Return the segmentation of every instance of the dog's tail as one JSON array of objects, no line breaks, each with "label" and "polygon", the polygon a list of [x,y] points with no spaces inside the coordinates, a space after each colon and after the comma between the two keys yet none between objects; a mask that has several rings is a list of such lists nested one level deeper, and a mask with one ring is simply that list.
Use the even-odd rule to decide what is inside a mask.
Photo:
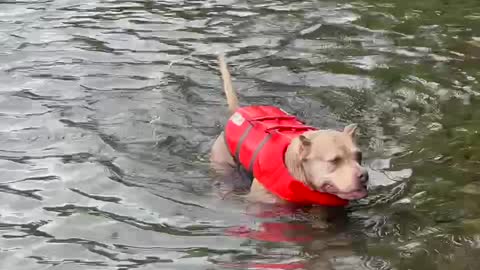
[{"label": "dog's tail", "polygon": [[218,59],[219,63],[219,66],[223,82],[224,90],[226,96],[229,112],[232,114],[238,109],[239,105],[237,96],[233,88],[232,83],[231,76],[226,63],[225,59],[223,55],[219,55]]}]

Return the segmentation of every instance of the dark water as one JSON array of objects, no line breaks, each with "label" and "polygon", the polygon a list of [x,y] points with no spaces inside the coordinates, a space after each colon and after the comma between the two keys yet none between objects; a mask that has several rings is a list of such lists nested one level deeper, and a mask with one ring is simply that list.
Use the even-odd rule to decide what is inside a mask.
[{"label": "dark water", "polygon": [[[480,2],[476,0],[438,0],[292,1],[282,0],[142,1],[0,0],[0,269],[386,269],[477,269],[480,264],[480,94]],[[347,221],[330,230],[315,229],[301,212],[277,217],[274,209],[249,205],[237,198],[221,198],[212,185],[208,172],[208,151],[225,118],[226,108],[215,60],[215,53],[226,51],[243,103],[276,104],[318,126],[336,128],[355,121],[362,127],[361,141],[371,173],[371,197],[352,206]]]}]

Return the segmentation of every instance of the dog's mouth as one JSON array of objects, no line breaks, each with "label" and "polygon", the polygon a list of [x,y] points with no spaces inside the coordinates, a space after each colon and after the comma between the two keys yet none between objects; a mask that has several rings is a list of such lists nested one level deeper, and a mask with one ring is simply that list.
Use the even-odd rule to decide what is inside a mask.
[{"label": "dog's mouth", "polygon": [[366,189],[361,189],[353,191],[349,192],[339,193],[334,194],[341,198],[347,200],[356,200],[361,199],[367,197],[368,193]]},{"label": "dog's mouth", "polygon": [[361,199],[367,197],[368,194],[366,186],[363,186],[357,189],[351,191],[345,192],[340,191],[338,188],[333,185],[329,184],[325,184],[322,188],[325,192],[336,195],[337,196],[343,199],[348,200],[356,200]]}]

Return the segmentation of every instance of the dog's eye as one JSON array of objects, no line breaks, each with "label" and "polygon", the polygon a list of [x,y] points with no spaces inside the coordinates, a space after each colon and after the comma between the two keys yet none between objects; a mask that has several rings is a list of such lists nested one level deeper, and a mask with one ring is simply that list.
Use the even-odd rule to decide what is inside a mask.
[{"label": "dog's eye", "polygon": [[340,157],[336,156],[330,159],[328,159],[328,163],[329,162],[333,164],[337,164],[340,163],[341,159]]},{"label": "dog's eye", "polygon": [[363,159],[362,154],[362,152],[355,152],[355,160],[359,163],[363,162],[362,161],[362,157]]}]

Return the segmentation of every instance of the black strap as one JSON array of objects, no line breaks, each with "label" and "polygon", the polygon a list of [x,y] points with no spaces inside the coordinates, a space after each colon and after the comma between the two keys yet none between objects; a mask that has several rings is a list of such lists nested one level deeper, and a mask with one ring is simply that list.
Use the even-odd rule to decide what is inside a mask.
[{"label": "black strap", "polygon": [[253,167],[258,154],[264,146],[272,136],[273,135],[269,133],[259,144],[258,146],[254,152],[250,161],[250,162],[249,166],[248,171],[252,172],[253,171]]},{"label": "black strap", "polygon": [[251,130],[252,130],[253,126],[254,125],[250,125],[244,132],[241,137],[240,137],[236,147],[234,156],[238,163],[239,161],[240,163],[239,153],[240,155],[241,146],[244,142]]}]

